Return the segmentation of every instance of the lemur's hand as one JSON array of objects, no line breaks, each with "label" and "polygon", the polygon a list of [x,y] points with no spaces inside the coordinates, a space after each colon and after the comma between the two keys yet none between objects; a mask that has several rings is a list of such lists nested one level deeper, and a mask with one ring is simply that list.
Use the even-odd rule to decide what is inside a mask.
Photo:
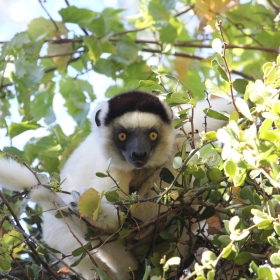
[{"label": "lemur's hand", "polygon": [[82,189],[81,187],[79,191],[75,191],[75,190],[71,192],[71,194],[73,198],[74,199],[70,202],[70,206],[73,211],[77,213],[79,213],[78,208],[78,201],[81,195],[88,189],[87,187],[83,187]]}]

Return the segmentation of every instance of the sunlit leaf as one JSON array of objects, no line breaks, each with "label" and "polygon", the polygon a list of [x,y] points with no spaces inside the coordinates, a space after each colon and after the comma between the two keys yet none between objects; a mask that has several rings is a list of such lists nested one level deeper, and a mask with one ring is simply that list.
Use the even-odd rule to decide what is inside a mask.
[{"label": "sunlit leaf", "polygon": [[215,38],[212,42],[212,47],[217,53],[222,54],[223,50],[223,45],[222,41],[218,38]]},{"label": "sunlit leaf", "polygon": [[79,211],[82,217],[85,217],[89,215],[94,212],[97,208],[98,207],[98,203],[100,199],[99,193],[94,189],[92,188],[90,188],[84,192],[79,198],[78,203]]},{"label": "sunlit leaf", "polygon": [[253,120],[251,113],[249,109],[249,107],[245,100],[243,99],[238,97],[235,101],[235,103],[238,109],[245,117],[251,121]]},{"label": "sunlit leaf", "polygon": [[226,81],[228,81],[228,77],[225,71],[222,67],[218,62],[218,61],[214,59],[214,60],[211,61],[211,65],[214,70],[221,75],[222,78]]},{"label": "sunlit leaf", "polygon": [[9,136],[12,138],[28,130],[35,130],[41,127],[37,122],[32,122],[24,121],[26,122],[17,123],[13,123],[9,126],[8,131]]},{"label": "sunlit leaf", "polygon": [[209,79],[206,79],[205,84],[206,87],[208,92],[213,95],[227,99],[231,101],[231,99],[229,95],[225,92],[222,90]]}]

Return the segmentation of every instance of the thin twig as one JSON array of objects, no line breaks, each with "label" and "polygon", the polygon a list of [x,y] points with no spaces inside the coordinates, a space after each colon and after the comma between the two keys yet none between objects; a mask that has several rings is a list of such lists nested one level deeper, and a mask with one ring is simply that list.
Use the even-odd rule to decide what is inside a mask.
[{"label": "thin twig", "polygon": [[68,223],[67,222],[65,217],[59,207],[56,204],[57,208],[57,209],[62,217],[64,221],[64,222],[68,228],[73,237],[74,237],[81,246],[85,251],[86,253],[89,257],[93,264],[97,267],[98,267],[97,263],[96,262],[92,256],[90,252],[83,244],[80,240],[72,230]]},{"label": "thin twig", "polygon": [[50,19],[54,25],[56,29],[57,32],[59,32],[59,30],[58,26],[51,16],[48,12],[46,8],[44,6],[42,2],[42,0],[38,0],[39,3],[43,9],[47,14]]},{"label": "thin twig", "polygon": [[221,56],[224,62],[227,74],[229,86],[230,86],[230,90],[232,102],[234,106],[236,111],[239,112],[239,111],[236,105],[233,90],[233,85],[231,76],[231,72],[230,72],[228,64],[225,56],[227,47],[227,43],[226,43],[223,35],[222,26],[222,21],[219,21],[218,24],[220,35],[222,39],[224,46],[224,48],[221,54]]},{"label": "thin twig", "polygon": [[27,279],[32,280],[29,276],[26,271],[22,266],[13,256],[13,254],[11,254],[11,257],[13,260],[17,265],[23,273]]},{"label": "thin twig", "polygon": [[191,10],[193,10],[195,5],[193,4],[187,7],[183,10],[182,11],[177,13],[177,14],[174,15],[174,17],[178,17],[186,13]]},{"label": "thin twig", "polygon": [[78,273],[70,266],[65,262],[59,258],[58,258],[56,254],[52,253],[49,249],[40,243],[33,237],[29,235],[23,230],[17,226],[15,225],[13,225],[14,229],[19,232],[25,237],[30,240],[38,246],[49,253],[52,257],[62,264],[79,277],[80,279],[85,280],[86,280],[82,275]]}]

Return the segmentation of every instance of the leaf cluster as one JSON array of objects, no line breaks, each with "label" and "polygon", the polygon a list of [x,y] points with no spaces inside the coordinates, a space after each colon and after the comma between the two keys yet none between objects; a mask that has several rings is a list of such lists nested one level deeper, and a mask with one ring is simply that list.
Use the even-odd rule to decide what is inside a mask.
[{"label": "leaf cluster", "polygon": [[[108,242],[119,239],[127,242],[129,248],[142,262],[140,270],[132,273],[134,279],[216,279],[222,274],[228,279],[280,279],[279,163],[280,135],[280,57],[276,57],[280,39],[278,22],[273,10],[279,4],[276,0],[271,7],[252,2],[231,6],[229,1],[212,0],[208,1],[151,0],[139,2],[139,13],[127,19],[123,19],[122,9],[107,8],[100,12],[71,5],[59,10],[61,21],[40,17],[31,21],[26,31],[18,33],[8,42],[4,43],[0,51],[0,70],[2,75],[0,85],[0,128],[4,129],[11,141],[28,131],[44,129],[45,136],[31,138],[21,150],[13,146],[4,147],[4,152],[17,156],[37,171],[58,172],[69,155],[91,130],[87,116],[98,91],[99,77],[107,77],[108,85],[104,91],[107,98],[135,88],[163,95],[169,105],[177,108],[178,114],[173,122],[175,128],[181,130],[181,145],[173,163],[175,173],[163,168],[161,178],[169,187],[153,186],[157,194],[150,201],[168,207],[168,211],[157,218],[142,224],[130,215],[141,202],[136,193],[128,194],[124,200],[119,199],[120,188],[110,173],[110,168],[100,171],[96,176],[112,178],[112,188],[109,192],[98,194],[93,188],[84,193],[78,202],[81,217],[89,228],[88,240],[92,238],[102,241],[104,237],[109,237]],[[5,277],[11,268],[21,267],[18,279],[25,279],[26,274],[31,279],[46,279],[49,271],[43,270],[39,255],[52,267],[51,257],[56,248],[49,248],[41,242],[41,209],[27,205],[19,199],[27,193],[13,195],[5,191],[10,209],[1,207],[0,269]],[[87,219],[96,219],[102,196],[119,208],[120,231],[112,233],[90,226]],[[201,133],[201,142],[197,144],[195,127],[186,132],[183,125],[192,124],[193,112],[198,100],[206,97],[210,104],[205,110],[205,132]],[[24,221],[31,235],[35,237],[38,256],[30,248],[26,236],[19,232],[10,217],[20,205],[25,211]],[[63,107],[76,125],[73,133],[67,135],[60,125],[53,106],[58,96],[64,101]],[[234,102],[235,111],[229,115],[211,110],[211,95]],[[71,253],[78,258],[69,271],[83,259],[92,248],[89,242]],[[224,121],[228,124],[217,131],[207,131],[207,121],[211,118]],[[55,191],[60,191],[60,181],[54,173],[51,185]],[[178,249],[182,243],[190,247],[186,256]],[[107,275],[99,269],[94,268],[101,279],[108,279]],[[57,218],[78,213],[60,211]],[[20,121],[15,121],[13,117],[15,110],[20,116]],[[184,231],[189,236],[189,240],[182,240]],[[193,17],[198,23],[190,25]],[[23,265],[18,264],[22,260],[27,260]]]}]

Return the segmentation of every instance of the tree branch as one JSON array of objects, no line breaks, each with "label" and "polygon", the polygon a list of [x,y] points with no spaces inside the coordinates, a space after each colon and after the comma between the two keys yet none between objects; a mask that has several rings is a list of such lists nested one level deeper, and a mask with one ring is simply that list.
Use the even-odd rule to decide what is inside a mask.
[{"label": "tree branch", "polygon": [[184,14],[193,9],[195,5],[193,4],[187,7],[183,10],[182,11],[177,13],[177,14],[174,15],[174,17],[178,17]]},{"label": "tree branch", "polygon": [[[59,258],[58,258],[56,254],[52,253],[48,248],[44,246],[40,243],[33,237],[29,235],[23,230],[17,226],[15,225],[13,225],[16,231],[20,232],[23,236],[30,240],[35,244],[41,248],[46,251],[55,259],[60,263],[64,265],[66,267],[76,275],[80,277],[80,279],[85,280],[86,280],[83,276],[78,273],[70,266],[65,262]],[[60,278],[55,278],[58,279]]]},{"label": "tree branch", "polygon": [[[29,240],[29,239],[24,240],[34,255],[38,262],[42,264],[43,267],[47,270],[50,275],[54,277],[54,279],[59,279],[59,278],[55,272],[50,269],[48,265],[41,257],[36,250],[33,245]],[[14,228],[15,227],[19,229],[26,234],[19,221],[16,215],[13,210],[8,201],[2,192],[0,190],[0,196],[4,203],[7,207],[11,214],[15,222]]]}]

